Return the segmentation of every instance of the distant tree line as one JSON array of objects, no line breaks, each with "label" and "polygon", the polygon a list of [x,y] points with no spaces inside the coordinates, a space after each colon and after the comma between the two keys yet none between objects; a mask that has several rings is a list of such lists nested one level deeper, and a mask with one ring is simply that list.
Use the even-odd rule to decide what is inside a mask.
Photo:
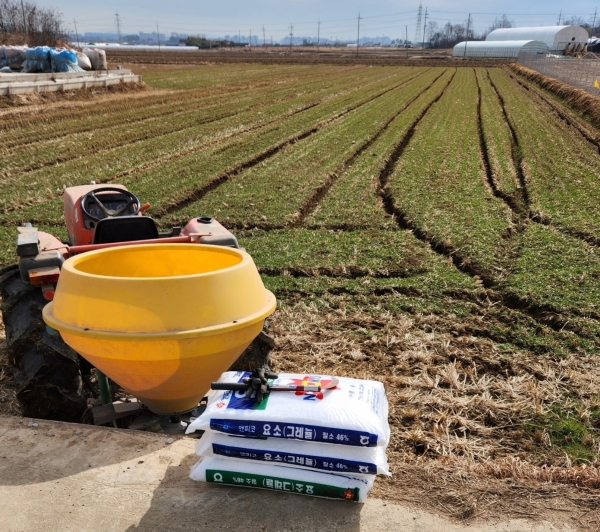
[{"label": "distant tree line", "polygon": [[0,0],[0,43],[5,44],[27,44],[31,46],[47,45],[52,46],[67,39],[66,32],[64,31],[60,13],[53,8],[41,8],[33,2],[12,0]]},{"label": "distant tree line", "polygon": [[219,40],[209,39],[202,37],[188,36],[185,42],[186,46],[196,46],[201,49],[206,49],[226,47],[233,47],[246,46],[248,43],[237,43],[230,40]]},{"label": "distant tree line", "polygon": [[430,42],[430,47],[435,48],[452,48],[457,44],[466,40],[472,41],[475,40],[484,40],[488,33],[499,28],[509,28],[514,27],[515,23],[506,16],[508,15],[503,15],[496,18],[489,28],[479,35],[473,31],[473,18],[469,24],[467,20],[463,23],[453,24],[450,21],[440,28],[436,21],[429,22],[426,33],[426,42]]}]

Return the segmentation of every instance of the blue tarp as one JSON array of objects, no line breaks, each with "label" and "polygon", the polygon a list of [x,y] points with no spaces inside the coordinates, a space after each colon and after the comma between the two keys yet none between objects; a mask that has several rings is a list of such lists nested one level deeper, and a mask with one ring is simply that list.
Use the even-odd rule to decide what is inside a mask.
[{"label": "blue tarp", "polygon": [[51,67],[53,72],[83,72],[83,69],[80,68],[77,63],[77,55],[74,50],[60,49],[50,48]]},{"label": "blue tarp", "polygon": [[45,46],[40,46],[38,47],[26,49],[26,60],[23,64],[22,71],[26,73],[47,73],[51,72],[50,52],[50,48]]},{"label": "blue tarp", "polygon": [[74,72],[84,72],[77,64],[77,56],[75,51],[62,48],[52,48],[44,46],[26,49],[26,59],[21,70],[26,73]]}]

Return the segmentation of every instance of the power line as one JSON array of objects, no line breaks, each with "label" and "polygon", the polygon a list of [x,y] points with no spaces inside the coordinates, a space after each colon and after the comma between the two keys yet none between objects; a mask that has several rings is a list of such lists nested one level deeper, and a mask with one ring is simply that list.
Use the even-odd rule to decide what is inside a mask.
[{"label": "power line", "polygon": [[80,45],[79,41],[79,37],[77,29],[77,24],[75,19],[74,18],[74,23],[76,35],[77,41],[77,47],[81,46]]},{"label": "power line", "polygon": [[420,2],[418,10],[417,22],[415,36],[415,43],[419,42],[421,22],[422,18],[422,2]]},{"label": "power line", "polygon": [[317,46],[317,52],[319,52],[320,44],[320,25],[321,23],[319,18],[318,25],[318,29]]},{"label": "power line", "polygon": [[290,24],[290,52],[292,52],[293,38],[293,26],[294,25]]},{"label": "power line", "polygon": [[422,47],[424,50],[425,46],[425,42],[426,36],[425,37],[427,20],[428,16],[427,8],[426,6],[425,14],[425,18],[423,28],[423,43]]},{"label": "power line", "polygon": [[120,17],[118,12],[116,12],[115,16],[115,20],[117,32],[117,39],[119,43],[122,43],[121,24]]},{"label": "power line", "polygon": [[361,18],[360,13],[359,11],[357,22],[358,20],[357,39],[357,58],[359,54],[360,42],[360,22]]}]

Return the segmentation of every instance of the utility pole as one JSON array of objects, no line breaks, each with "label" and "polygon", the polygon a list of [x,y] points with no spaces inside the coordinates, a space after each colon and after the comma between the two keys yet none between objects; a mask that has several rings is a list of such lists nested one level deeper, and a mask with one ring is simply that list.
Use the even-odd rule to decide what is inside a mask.
[{"label": "utility pole", "polygon": [[74,20],[74,24],[76,33],[77,43],[77,47],[79,47],[80,46],[79,41],[78,31],[77,29],[76,20]]},{"label": "utility pole", "polygon": [[116,12],[115,17],[115,21],[117,32],[117,41],[122,44],[122,39],[121,24],[120,17],[118,12]]},{"label": "utility pole", "polygon": [[263,47],[265,47],[266,43],[265,31],[264,24],[262,28],[263,34]]},{"label": "utility pole", "polygon": [[406,56],[408,59],[408,37],[407,39],[408,33],[408,27],[406,24],[405,31],[406,29],[405,38]]},{"label": "utility pole", "polygon": [[241,30],[239,30],[238,43],[240,46],[241,44]]},{"label": "utility pole", "polygon": [[27,37],[28,35],[27,26],[25,9],[23,0],[21,0],[22,11],[23,21],[23,28],[26,35]]},{"label": "utility pole", "polygon": [[557,21],[557,26],[560,25],[562,14],[562,9],[559,14],[558,23]]},{"label": "utility pole", "polygon": [[293,26],[291,23],[290,28],[290,53],[292,52],[293,34]]},{"label": "utility pole", "polygon": [[597,14],[597,9],[596,7],[593,19],[592,29],[592,33],[591,37],[594,37],[595,31],[595,26]]},{"label": "utility pole", "polygon": [[361,18],[360,13],[359,11],[357,22],[358,21],[357,40],[357,52],[356,56],[358,57],[359,53],[360,35],[360,22]]},{"label": "utility pole", "polygon": [[160,53],[160,38],[159,27],[157,23],[157,38],[159,51]]},{"label": "utility pole", "polygon": [[464,52],[463,57],[466,57],[466,53],[468,41],[470,25],[471,21],[471,14],[469,14],[467,26],[466,38]]},{"label": "utility pole", "polygon": [[249,41],[250,52],[252,49],[252,37],[251,28],[250,31],[250,43]]},{"label": "utility pole", "polygon": [[426,8],[424,21],[423,32],[423,43],[422,47],[424,50],[424,46],[426,38],[426,26],[428,15],[427,10],[427,6]]},{"label": "utility pole", "polygon": [[318,37],[317,48],[317,52],[319,52],[320,46],[320,18],[318,21]]}]

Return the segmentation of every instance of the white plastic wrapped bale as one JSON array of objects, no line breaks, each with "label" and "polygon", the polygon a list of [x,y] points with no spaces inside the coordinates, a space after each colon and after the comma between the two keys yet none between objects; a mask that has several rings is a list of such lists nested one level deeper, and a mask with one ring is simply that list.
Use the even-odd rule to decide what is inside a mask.
[{"label": "white plastic wrapped bale", "polygon": [[202,459],[191,468],[190,476],[192,480],[223,485],[240,486],[265,489],[362,503],[366,501],[369,492],[373,485],[375,477],[356,477],[341,475],[336,475],[288,467],[286,468],[269,465],[208,457]]},{"label": "white plastic wrapped bale", "polygon": [[[381,382],[340,377],[337,387],[319,392],[271,392],[259,403],[254,396],[248,399],[243,392],[215,391],[211,394],[205,412],[189,425],[187,434],[198,430],[210,430],[238,436],[291,439],[322,443],[363,447],[387,446],[390,434],[388,419],[388,404],[384,388]],[[282,373],[272,384],[276,386],[327,386],[331,381],[331,376]],[[240,383],[251,373],[239,372],[225,372],[218,381]]]},{"label": "white plastic wrapped bale", "polygon": [[83,52],[89,59],[91,63],[93,70],[107,70],[106,54],[104,50],[88,48],[84,48]]},{"label": "white plastic wrapped bale", "polygon": [[22,66],[26,59],[26,54],[27,46],[5,46],[4,49],[4,53],[6,64],[9,67],[13,70],[20,70]]},{"label": "white plastic wrapped bale", "polygon": [[347,446],[334,446],[326,444],[304,442],[271,438],[259,439],[237,437],[210,431],[207,431],[196,443],[196,455],[201,456],[211,456],[244,461],[254,463],[293,467],[341,474],[372,475],[380,474],[391,475],[388,464],[385,449],[379,446],[362,448]]},{"label": "white plastic wrapped bale", "polygon": [[89,71],[92,70],[92,65],[90,60],[87,55],[86,55],[82,52],[77,52],[77,63],[80,68],[85,71]]}]

